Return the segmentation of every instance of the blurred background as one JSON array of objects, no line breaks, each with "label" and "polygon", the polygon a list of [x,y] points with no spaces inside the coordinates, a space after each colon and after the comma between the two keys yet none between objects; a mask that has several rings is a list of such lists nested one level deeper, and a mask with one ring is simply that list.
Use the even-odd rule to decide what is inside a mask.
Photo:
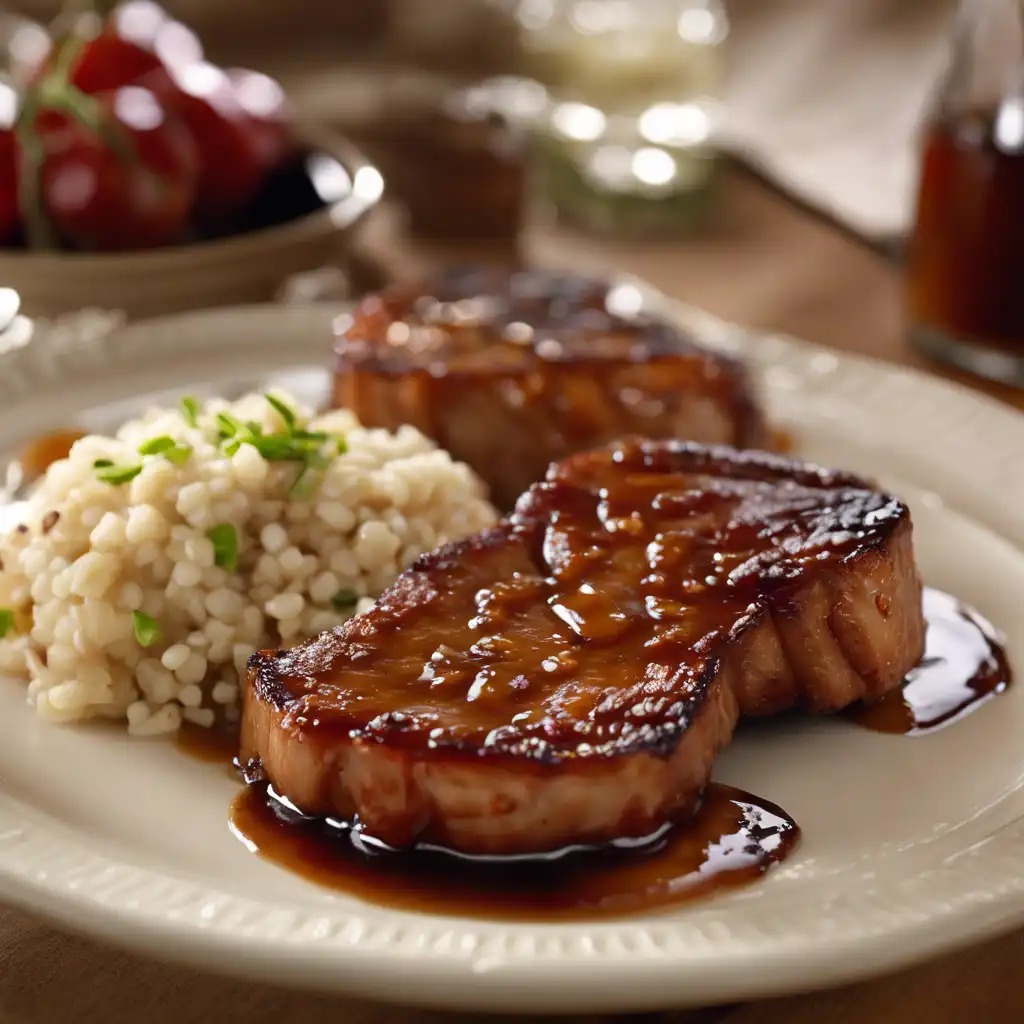
[{"label": "blurred background", "polygon": [[[195,30],[211,63],[254,68],[279,82],[300,131],[329,129],[353,143],[382,178],[385,198],[323,258],[323,247],[279,262],[286,296],[305,298],[365,290],[391,278],[421,274],[442,260],[550,261],[580,269],[636,271],[668,291],[754,325],[783,326],[835,343],[842,329],[828,318],[828,299],[871,252],[901,273],[865,299],[871,339],[863,345],[874,354],[891,355],[896,334],[934,358],[1013,383],[1022,379],[1017,308],[993,311],[1022,270],[1022,247],[1012,239],[978,241],[983,228],[961,225],[944,266],[910,267],[928,132],[954,109],[975,113],[977,67],[997,83],[980,116],[993,118],[1000,104],[1019,103],[1022,60],[1020,4],[1008,0],[737,0],[442,0],[166,0],[165,9]],[[964,260],[977,262],[994,243],[1002,255],[1002,298],[989,289],[985,314],[933,308]],[[49,0],[8,2],[2,32],[12,69],[36,44],[31,23],[46,24],[61,8]],[[239,289],[191,295],[185,288],[131,313],[254,297]],[[846,270],[830,268],[807,250],[807,232],[826,253],[843,244]],[[957,197],[944,196],[939,234],[955,231]],[[293,280],[315,258],[341,270]],[[979,58],[983,29],[1006,45]],[[94,278],[65,294],[71,304],[98,286]],[[803,302],[795,317],[776,306]],[[20,269],[0,255],[0,272]]]},{"label": "blurred background", "polygon": [[[558,169],[587,178],[562,202],[585,221],[602,221],[578,194],[588,183],[621,192],[701,193],[714,174],[704,157],[717,148],[738,155],[786,189],[875,242],[899,236],[908,226],[913,185],[914,133],[948,56],[948,38],[955,4],[949,0],[647,0],[580,2],[576,0],[289,0],[170,0],[162,6],[195,30],[213,62],[258,68],[282,81],[297,116],[338,125],[390,165],[389,190],[396,199],[412,186],[408,145],[415,145],[420,159],[450,159],[450,151],[473,147],[472,130],[457,132],[444,121],[481,119],[515,110],[516,96],[478,96],[472,112],[457,91],[498,75],[525,74],[540,80],[561,100],[584,102],[608,115],[625,114],[634,120],[656,104],[692,104],[648,119],[646,134],[613,124],[603,133],[577,115],[548,117],[546,141],[581,143]],[[639,176],[605,159],[594,172],[593,151],[611,141],[669,146],[679,165],[668,182],[670,167],[649,154]],[[57,0],[15,0],[6,10],[46,23],[61,10]],[[680,210],[675,218],[651,217],[669,233],[693,218]],[[614,228],[643,233],[627,215]]]}]

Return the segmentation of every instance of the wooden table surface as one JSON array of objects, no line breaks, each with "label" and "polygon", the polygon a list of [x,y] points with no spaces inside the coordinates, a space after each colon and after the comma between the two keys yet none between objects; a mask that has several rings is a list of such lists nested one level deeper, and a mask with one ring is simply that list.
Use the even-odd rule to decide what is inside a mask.
[{"label": "wooden table surface", "polygon": [[[899,269],[885,258],[785,200],[743,171],[731,170],[716,221],[700,236],[676,245],[599,244],[552,232],[537,232],[530,242],[534,255],[548,262],[581,269],[623,270],[643,276],[663,290],[724,317],[756,327],[780,330],[840,349],[907,364],[924,365],[905,345],[901,330]],[[321,998],[207,976],[150,962],[59,933],[16,912],[0,909],[0,1024],[137,1024],[185,1024],[210,1021],[276,1024],[344,1021],[348,1024],[463,1024],[474,1017],[391,1009],[352,1001]],[[617,1019],[665,1024],[901,1024],[924,1020],[932,1024],[1024,1020],[1024,988],[1015,981],[1024,953],[1024,931],[891,977],[821,993],[698,1011],[640,1015]],[[986,387],[991,393],[1024,409],[1024,393]],[[373,247],[387,246],[386,238],[370,238]],[[612,1018],[586,1017],[587,1024]]]}]

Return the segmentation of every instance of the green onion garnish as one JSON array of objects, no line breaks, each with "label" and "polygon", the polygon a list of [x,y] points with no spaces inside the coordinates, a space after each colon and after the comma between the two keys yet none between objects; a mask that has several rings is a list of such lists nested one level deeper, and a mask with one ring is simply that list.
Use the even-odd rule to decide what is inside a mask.
[{"label": "green onion garnish", "polygon": [[3,608],[0,611],[0,639],[4,638],[8,633],[14,629],[15,625],[15,618],[14,613],[11,609]]},{"label": "green onion garnish", "polygon": [[[321,471],[327,468],[330,464],[331,459],[323,455],[319,447],[307,449],[301,457],[303,463],[303,467],[289,489],[289,495],[293,497],[304,498],[311,496],[315,491],[322,476]],[[318,445],[322,442],[316,441]]]},{"label": "green onion garnish", "polygon": [[206,536],[213,543],[214,549],[215,564],[232,572],[237,569],[238,542],[238,534],[235,526],[228,523],[217,525],[206,532]]},{"label": "green onion garnish", "polygon": [[184,396],[181,400],[182,414],[183,418],[188,426],[195,429],[198,425],[199,404],[195,398],[190,396]]},{"label": "green onion garnish", "polygon": [[190,445],[182,444],[176,444],[171,449],[164,451],[164,457],[169,461],[176,465],[180,466],[184,464],[191,455],[193,450]]},{"label": "green onion garnish", "polygon": [[309,470],[308,466],[303,466],[288,490],[289,497],[301,499],[308,498],[315,492],[318,480],[317,476]]},{"label": "green onion garnish", "polygon": [[323,431],[314,431],[298,427],[298,419],[294,410],[273,395],[266,393],[265,398],[285,423],[285,430],[266,435],[259,424],[253,421],[243,423],[228,413],[217,414],[218,433],[226,456],[233,457],[244,444],[252,445],[267,462],[293,461],[302,463],[303,467],[289,490],[289,494],[296,496],[308,493],[315,487],[315,479],[306,471],[325,469],[331,461],[322,451],[325,445],[332,445],[338,454],[348,451],[344,439]]},{"label": "green onion garnish", "polygon": [[[267,461],[297,461],[306,462],[309,456],[316,454],[320,442],[309,442],[284,434],[276,434],[261,436],[250,436],[240,440],[238,444],[247,443],[255,447]],[[230,455],[230,448],[234,446],[235,442],[226,449]]]},{"label": "green onion garnish", "polygon": [[293,431],[297,420],[295,412],[281,400],[269,393],[264,396],[269,405],[278,413],[285,424],[288,431]]},{"label": "green onion garnish", "polygon": [[233,438],[240,434],[245,434],[248,432],[246,427],[235,417],[228,413],[220,412],[216,416],[220,437],[223,439]]},{"label": "green onion garnish", "polygon": [[331,460],[321,452],[319,448],[317,448],[307,452],[304,459],[307,469],[324,470],[330,465]]},{"label": "green onion garnish", "polygon": [[142,455],[154,455],[163,453],[175,447],[176,443],[174,439],[167,435],[152,438],[144,442],[138,446],[138,453]]},{"label": "green onion garnish", "polygon": [[192,446],[177,442],[171,437],[166,435],[146,440],[138,449],[139,455],[162,455],[169,461],[176,465],[183,465],[192,454]]},{"label": "green onion garnish", "polygon": [[348,588],[341,588],[331,599],[331,603],[334,608],[339,611],[345,610],[357,604],[359,598],[355,591]]},{"label": "green onion garnish", "polygon": [[129,482],[141,473],[143,466],[139,463],[120,466],[110,464],[97,469],[97,478],[103,482],[116,486],[124,484]]},{"label": "green onion garnish", "polygon": [[111,467],[115,464],[111,460],[107,459],[96,459],[93,464],[94,468],[98,469],[102,468]]},{"label": "green onion garnish", "polygon": [[132,611],[133,625],[135,637],[141,646],[149,647],[160,639],[160,630],[156,620],[140,611]]}]

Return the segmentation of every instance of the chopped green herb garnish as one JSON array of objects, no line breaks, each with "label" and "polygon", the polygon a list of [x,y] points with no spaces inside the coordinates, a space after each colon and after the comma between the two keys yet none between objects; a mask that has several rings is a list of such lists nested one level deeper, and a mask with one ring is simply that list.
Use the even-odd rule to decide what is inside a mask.
[{"label": "chopped green herb garnish", "polygon": [[310,497],[315,492],[318,482],[318,475],[307,466],[302,467],[295,479],[289,488],[288,493],[290,497],[302,499]]},{"label": "chopped green herb garnish", "polygon": [[[298,440],[286,434],[276,434],[261,436],[250,436],[238,440],[238,447],[242,443],[248,443],[255,447],[267,461],[297,461],[306,462],[308,456],[317,452],[319,442],[309,442]],[[233,442],[225,450],[229,455],[234,453],[230,450],[237,443]]]},{"label": "chopped green herb garnish", "polygon": [[255,440],[252,442],[268,461],[304,461],[309,447],[295,440],[290,435],[269,435]]},{"label": "chopped green herb garnish", "polygon": [[230,414],[223,412],[219,412],[216,417],[220,436],[223,439],[233,438],[240,434],[244,434],[248,433],[247,429],[243,423],[235,417]]},{"label": "chopped green herb garnish", "polygon": [[146,441],[137,448],[140,455],[162,455],[169,461],[176,465],[183,465],[191,455],[193,448],[189,445],[178,442],[166,434]]},{"label": "chopped green herb garnish", "polygon": [[132,611],[134,634],[140,645],[144,647],[149,647],[160,639],[160,630],[156,621],[151,617],[140,611]]},{"label": "chopped green herb garnish", "polygon": [[15,618],[14,613],[11,609],[3,608],[0,611],[0,639],[4,638],[8,633],[14,629],[15,625]]},{"label": "chopped green herb garnish", "polygon": [[97,471],[97,478],[103,482],[116,486],[124,484],[129,482],[141,473],[143,467],[141,463],[118,466],[113,464],[101,467]]},{"label": "chopped green herb garnish", "polygon": [[269,393],[264,396],[269,404],[280,416],[289,431],[294,431],[297,420],[296,414],[292,409],[279,399]]},{"label": "chopped green herb garnish", "polygon": [[331,464],[331,459],[323,454],[319,449],[315,449],[307,453],[304,459],[307,469],[319,470],[325,469]]},{"label": "chopped green herb garnish", "polygon": [[265,398],[286,425],[283,431],[266,434],[258,423],[251,421],[244,423],[228,413],[217,414],[218,431],[225,455],[232,458],[245,443],[253,446],[265,460],[272,462],[298,462],[303,464],[302,470],[295,479],[289,491],[292,496],[305,494],[315,488],[316,478],[306,471],[325,469],[331,461],[322,449],[329,445],[339,454],[348,450],[344,439],[323,431],[310,430],[298,427],[298,419],[294,410],[273,395],[267,394]]},{"label": "chopped green herb garnish", "polygon": [[[315,491],[322,477],[322,471],[330,465],[331,459],[323,454],[319,447],[313,447],[306,450],[300,457],[303,463],[302,468],[289,489],[289,495],[293,497],[302,498],[310,497]],[[323,443],[316,441],[318,446]]]},{"label": "chopped green herb garnish", "polygon": [[190,445],[182,444],[176,444],[174,447],[163,452],[165,458],[169,461],[176,465],[181,466],[188,460],[191,455],[193,450]]},{"label": "chopped green herb garnish", "polygon": [[359,598],[354,590],[347,588],[342,588],[331,598],[331,603],[334,608],[339,611],[345,610],[357,604]]},{"label": "chopped green herb garnish", "polygon": [[100,469],[101,468],[111,467],[115,464],[111,460],[107,459],[96,459],[93,464],[94,468]]},{"label": "chopped green herb garnish", "polygon": [[182,414],[183,418],[188,426],[195,429],[198,425],[199,404],[195,398],[190,396],[184,396],[181,400]]},{"label": "chopped green herb garnish", "polygon": [[213,543],[214,549],[215,564],[232,572],[237,569],[238,542],[238,536],[236,526],[226,523],[217,525],[206,532],[206,536]]},{"label": "chopped green herb garnish", "polygon": [[152,438],[144,442],[138,446],[138,453],[142,455],[154,455],[163,453],[175,447],[176,443],[174,439],[167,435]]}]

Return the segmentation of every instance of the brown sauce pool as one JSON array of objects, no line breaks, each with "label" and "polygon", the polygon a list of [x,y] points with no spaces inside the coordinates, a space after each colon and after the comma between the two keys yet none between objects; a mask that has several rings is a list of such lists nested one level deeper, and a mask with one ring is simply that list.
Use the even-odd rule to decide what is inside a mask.
[{"label": "brown sauce pool", "polygon": [[797,444],[797,439],[792,432],[783,428],[771,428],[769,438],[769,450],[775,453],[783,455],[792,455],[796,452]]},{"label": "brown sauce pool", "polygon": [[801,833],[794,820],[776,805],[728,786],[712,783],[695,818],[683,826],[668,826],[647,839],[614,842],[597,848],[574,847],[538,857],[471,857],[424,845],[402,852],[382,845],[347,823],[303,816],[279,799],[265,782],[247,785],[232,804],[231,829],[253,852],[314,882],[378,904],[410,911],[507,920],[566,920],[617,916],[659,909],[753,881],[793,851]]},{"label": "brown sauce pool", "polygon": [[73,444],[86,435],[81,430],[61,429],[40,436],[27,443],[19,454],[17,461],[20,468],[22,484],[30,484],[43,475],[52,463],[67,457]]},{"label": "brown sauce pool", "polygon": [[233,766],[239,750],[239,733],[237,727],[232,728],[226,725],[216,725],[210,729],[185,721],[174,738],[178,750],[194,760],[205,763]]},{"label": "brown sauce pool", "polygon": [[[279,797],[256,771],[231,805],[230,828],[252,852],[317,884],[382,905],[416,912],[454,914],[477,918],[543,921],[606,918],[654,911],[753,882],[794,850],[801,832],[792,817],[773,803],[731,787],[712,782],[694,819],[686,824],[669,825],[646,839],[615,842],[598,847],[575,847],[544,855],[524,857],[471,857],[423,844],[406,851],[389,848],[363,833],[357,824],[303,815]],[[997,631],[979,614],[943,592],[926,587],[923,606],[928,626],[925,655],[898,691],[871,705],[858,705],[842,713],[845,718],[873,730],[914,736],[930,733],[964,717],[1011,684],[1011,672]],[[206,763],[232,764],[237,754],[237,732],[226,729],[209,730],[186,725],[178,736],[178,749]]]},{"label": "brown sauce pool", "polygon": [[911,735],[924,735],[951,724],[973,711],[1011,684],[1012,674],[997,630],[976,612],[946,593],[930,588],[924,588],[924,612],[927,624],[926,647],[922,660],[907,676],[902,686],[875,703],[856,705],[843,713],[850,720],[875,731]]}]

